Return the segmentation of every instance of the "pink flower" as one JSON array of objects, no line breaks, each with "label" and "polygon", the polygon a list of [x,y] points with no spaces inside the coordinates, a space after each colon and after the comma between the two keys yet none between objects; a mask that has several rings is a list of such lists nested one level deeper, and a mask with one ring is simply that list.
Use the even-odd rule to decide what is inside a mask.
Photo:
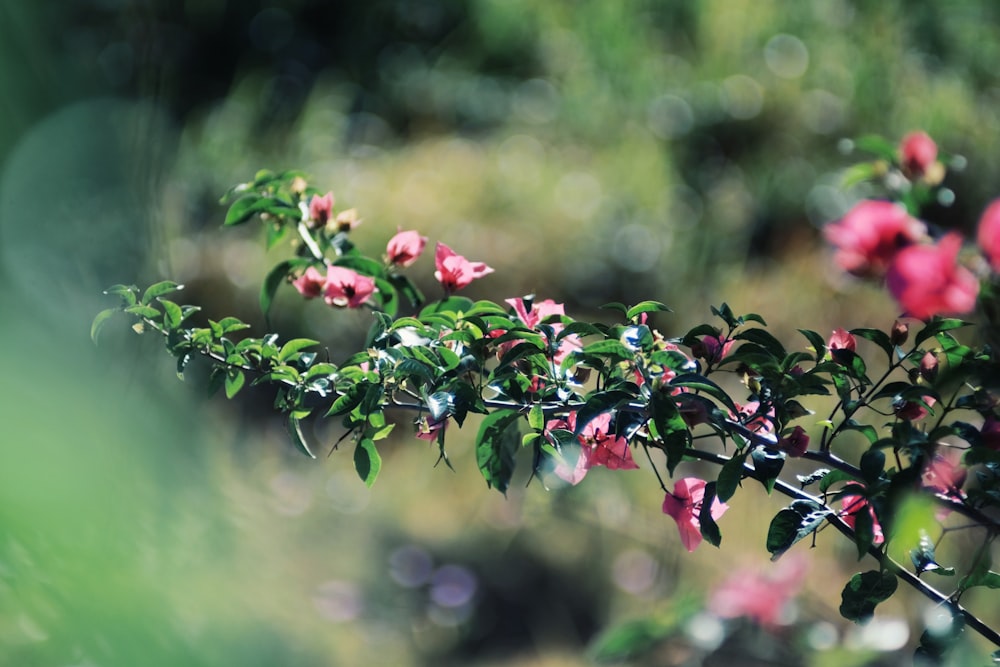
[{"label": "pink flower", "polygon": [[980,441],[982,445],[994,450],[1000,450],[1000,420],[995,419],[993,416],[987,416],[980,430]]},{"label": "pink flower", "polygon": [[839,515],[847,525],[853,529],[855,528],[857,515],[861,512],[866,511],[870,514],[872,521],[874,538],[872,542],[876,545],[884,543],[884,537],[882,529],[873,508],[863,496],[855,495],[846,495],[841,498],[842,509]]},{"label": "pink flower", "polygon": [[691,347],[691,352],[694,357],[703,359],[710,365],[717,363],[728,355],[735,341],[721,336],[711,336],[707,335],[702,337],[700,341],[694,343]]},{"label": "pink flower", "polygon": [[408,267],[416,261],[423,251],[428,238],[420,235],[415,229],[408,231],[400,231],[390,239],[387,245],[387,258],[390,263],[402,267]]},{"label": "pink flower", "polygon": [[328,266],[327,271],[324,299],[327,303],[334,306],[356,308],[365,302],[375,290],[375,282],[373,278],[361,275],[350,269],[337,266]]},{"label": "pink flower", "polygon": [[900,249],[918,240],[925,232],[924,225],[909,215],[904,208],[888,201],[868,200],[859,203],[840,220],[825,227],[824,232],[826,239],[836,247],[835,261],[843,269],[855,275],[865,277],[879,277],[884,274],[893,258]]},{"label": "pink flower", "polygon": [[448,418],[446,417],[440,420],[436,420],[430,417],[422,417],[417,425],[417,430],[416,437],[433,443],[437,440],[439,432],[445,431],[448,423]]},{"label": "pink flower", "polygon": [[[662,507],[663,512],[671,516],[676,521],[682,543],[689,552],[693,552],[702,541],[699,516],[704,498],[706,482],[697,478],[689,477],[678,480],[675,484],[674,492],[666,494]],[[728,510],[728,506],[714,497],[710,511],[713,520],[717,520]]]},{"label": "pink flower", "polygon": [[[574,485],[579,483],[591,467],[602,466],[612,469],[637,469],[626,439],[609,435],[611,413],[603,413],[590,421],[583,429],[578,437],[581,447],[580,455],[572,467],[567,463],[560,462],[554,471],[557,476]],[[546,431],[557,429],[575,431],[577,412],[570,412],[565,420],[561,419],[551,420],[546,424]]]},{"label": "pink flower", "polygon": [[828,349],[833,350],[842,349],[852,351],[856,351],[856,338],[851,334],[842,328],[838,328],[832,332],[831,336],[827,343]]},{"label": "pink flower", "polygon": [[791,434],[779,439],[776,446],[780,450],[785,452],[792,457],[802,457],[808,450],[810,438],[801,426],[796,426]]},{"label": "pink flower", "polygon": [[519,319],[529,328],[534,329],[539,324],[549,317],[555,315],[564,315],[564,305],[557,303],[550,299],[533,303],[530,311],[528,311],[525,305],[525,299],[529,299],[532,297],[525,297],[521,298],[509,298],[504,301],[512,306]]},{"label": "pink flower", "polygon": [[926,132],[919,131],[909,133],[902,139],[899,149],[902,168],[905,173],[912,176],[919,177],[926,173],[936,160],[938,151],[936,144]]},{"label": "pink flower", "polygon": [[935,453],[930,461],[925,465],[922,475],[922,486],[941,494],[959,497],[963,496],[961,490],[967,478],[967,471],[961,464],[961,450],[952,448],[945,448]]},{"label": "pink flower", "polygon": [[[915,421],[925,418],[929,413],[927,407],[916,401],[901,401],[893,405],[896,416],[902,419],[910,421]],[[926,395],[921,398],[928,407],[933,407],[936,401],[932,396]]]},{"label": "pink flower", "polygon": [[314,227],[324,226],[331,217],[334,203],[334,197],[332,192],[328,192],[327,194],[322,196],[315,195],[310,199],[309,210],[310,220],[314,223]]},{"label": "pink flower", "polygon": [[980,218],[977,235],[978,244],[985,254],[994,272],[1000,272],[1000,199],[996,199],[988,206]]},{"label": "pink flower", "polygon": [[920,245],[907,247],[899,252],[893,261],[888,272],[887,283],[889,291],[910,316],[925,320],[935,315],[947,313],[967,313],[974,308],[980,285],[975,276],[967,269],[957,264],[957,257],[962,245],[961,235],[950,232],[942,238],[937,245]]},{"label": "pink flower", "polygon": [[773,433],[775,413],[773,405],[766,414],[759,413],[760,406],[759,401],[750,401],[744,405],[734,402],[738,411],[738,415],[729,414],[732,419],[737,420],[754,433],[768,434]]},{"label": "pink flower", "polygon": [[469,285],[472,281],[493,272],[492,268],[481,262],[470,262],[464,257],[455,253],[445,244],[438,242],[436,246],[435,260],[436,270],[434,276],[442,285],[447,293],[450,294]]},{"label": "pink flower", "polygon": [[326,278],[313,267],[308,267],[304,273],[298,278],[292,281],[293,286],[307,299],[320,296],[326,286]]},{"label": "pink flower", "polygon": [[806,569],[806,560],[793,553],[787,555],[768,573],[763,568],[743,569],[733,574],[712,592],[707,605],[710,612],[721,618],[747,617],[766,628],[774,628],[787,622],[789,605],[797,594],[804,580]]}]

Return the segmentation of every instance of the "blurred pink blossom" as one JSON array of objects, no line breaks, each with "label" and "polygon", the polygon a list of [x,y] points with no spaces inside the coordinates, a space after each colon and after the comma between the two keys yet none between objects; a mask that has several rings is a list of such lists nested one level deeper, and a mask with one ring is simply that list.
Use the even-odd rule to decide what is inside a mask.
[{"label": "blurred pink blossom", "polygon": [[826,239],[836,247],[835,262],[844,270],[861,277],[882,277],[897,253],[906,246],[919,240],[925,233],[925,225],[909,215],[903,207],[888,201],[864,200],[853,207],[842,219],[825,227],[824,232]]},{"label": "blurred pink blossom", "polygon": [[421,235],[415,230],[400,231],[390,239],[387,245],[387,258],[390,264],[402,267],[408,267],[416,261],[423,251],[427,241],[427,237]]},{"label": "blurred pink blossom", "polygon": [[925,320],[937,314],[957,314],[970,312],[974,308],[979,289],[978,280],[970,271],[957,263],[957,258],[962,245],[961,235],[950,232],[942,238],[937,245],[916,245],[905,248],[897,254],[888,271],[887,282],[889,291],[910,316]]},{"label": "blurred pink blossom", "polygon": [[993,271],[1000,272],[1000,198],[992,202],[984,211],[979,222],[977,234],[977,241],[987,258]]},{"label": "blurred pink blossom", "polygon": [[309,215],[314,227],[319,227],[324,226],[331,217],[334,203],[334,197],[332,192],[329,192],[324,196],[315,195],[311,198],[309,206]]},{"label": "blurred pink blossom", "polygon": [[564,305],[555,302],[551,299],[533,303],[530,311],[527,310],[524,299],[528,297],[507,298],[505,302],[512,306],[519,319],[529,328],[534,329],[539,324],[549,317],[555,315],[565,315]]},{"label": "blurred pink blossom", "polygon": [[483,262],[471,262],[464,257],[455,253],[451,248],[439,241],[436,246],[435,260],[436,270],[434,276],[442,285],[447,293],[450,294],[469,285],[472,281],[495,271]]},{"label": "blurred pink blossom", "polygon": [[807,567],[806,560],[793,552],[768,568],[743,569],[734,573],[712,592],[708,601],[708,611],[721,618],[750,618],[764,628],[775,628],[788,618],[787,610],[803,584]]},{"label": "blurred pink blossom", "polygon": [[[700,521],[699,517],[705,493],[706,481],[697,478],[690,477],[677,480],[673,493],[667,492],[661,509],[676,521],[682,543],[689,552],[693,552],[703,540],[700,529]],[[713,499],[710,512],[713,519],[718,520],[728,509],[728,505],[719,501],[717,497]]]},{"label": "blurred pink blossom", "polygon": [[924,175],[936,161],[938,152],[937,146],[933,139],[924,131],[916,131],[908,134],[903,138],[900,144],[900,157],[903,170],[907,175],[918,177]]},{"label": "blurred pink blossom", "polygon": [[[590,421],[582,430],[578,437],[581,448],[580,456],[572,467],[567,463],[560,462],[553,473],[573,485],[579,483],[591,467],[602,466],[612,469],[637,469],[626,439],[609,434],[611,413],[603,413]],[[565,419],[549,420],[546,425],[546,431],[557,429],[575,431],[577,424],[577,412],[570,412]]]},{"label": "blurred pink blossom", "polygon": [[315,268],[310,266],[306,270],[300,277],[292,281],[292,285],[307,299],[314,298],[321,295],[326,285],[326,278]]},{"label": "blurred pink blossom", "polygon": [[329,266],[327,270],[324,298],[327,303],[334,306],[355,308],[361,306],[375,292],[375,282],[373,278],[359,274],[353,270],[337,266]]},{"label": "blurred pink blossom", "polygon": [[882,528],[872,507],[864,497],[859,495],[846,495],[841,498],[841,504],[842,508],[839,515],[847,525],[854,529],[856,524],[857,515],[862,512],[867,511],[870,515],[872,520],[874,537],[873,542],[876,546],[884,543],[884,536]]},{"label": "blurred pink blossom", "polygon": [[827,343],[828,349],[833,350],[842,349],[852,351],[856,351],[856,337],[841,327],[833,331]]}]

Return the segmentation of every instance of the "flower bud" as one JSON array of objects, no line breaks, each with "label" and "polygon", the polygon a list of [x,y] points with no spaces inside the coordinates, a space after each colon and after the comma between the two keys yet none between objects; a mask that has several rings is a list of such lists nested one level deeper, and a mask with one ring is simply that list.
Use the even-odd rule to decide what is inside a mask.
[{"label": "flower bud", "polygon": [[919,131],[907,134],[900,143],[900,157],[902,169],[906,175],[918,178],[923,176],[936,162],[938,150],[936,144],[926,132]]},{"label": "flower bud", "polygon": [[896,320],[893,325],[890,334],[890,342],[895,346],[900,346],[904,344],[908,338],[908,332],[909,328],[908,324],[899,320]]},{"label": "flower bud", "polygon": [[932,384],[938,373],[938,358],[931,352],[927,352],[921,360],[919,367],[919,373],[921,378]]}]

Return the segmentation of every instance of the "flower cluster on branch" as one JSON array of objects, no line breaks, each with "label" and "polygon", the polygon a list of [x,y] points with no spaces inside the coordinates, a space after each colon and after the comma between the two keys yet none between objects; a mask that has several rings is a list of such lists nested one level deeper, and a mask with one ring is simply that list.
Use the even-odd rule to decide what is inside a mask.
[{"label": "flower cluster on branch", "polygon": [[[359,220],[356,210],[335,212],[333,193],[319,194],[299,172],[261,172],[225,195],[227,227],[260,219],[269,247],[288,240],[294,251],[265,276],[259,301],[266,316],[281,285],[289,284],[306,299],[321,298],[332,307],[373,311],[365,347],[337,365],[319,357],[316,340],[234,335],[248,327],[236,317],[196,322],[199,308],[168,299],[182,287],[168,280],[144,289],[122,284],[108,289],[121,303],[97,315],[91,332],[94,338],[107,319],[121,311],[136,319],[135,330],[161,334],[181,373],[196,354],[212,362],[211,384],[233,398],[249,381],[276,386],[275,408],[285,414],[295,445],[312,456],[299,422],[312,416],[341,419],[359,477],[371,486],[383,465],[378,444],[395,429],[387,411],[413,411],[413,436],[436,443],[439,459],[447,463],[446,436],[473,414],[480,415],[475,445],[477,465],[487,485],[504,493],[511,482],[518,450],[532,451],[533,473],[546,486],[581,483],[592,467],[635,470],[639,453],[648,461],[663,495],[662,511],[676,522],[682,546],[692,552],[703,542],[721,545],[723,515],[748,479],[791,499],[767,527],[766,548],[775,559],[829,524],[854,541],[859,557],[873,555],[879,568],[856,575],[843,589],[842,615],[861,621],[894,592],[899,578],[953,612],[957,622],[1000,644],[1000,636],[960,603],[963,592],[974,587],[1000,588],[1000,574],[991,570],[991,546],[1000,526],[1000,363],[992,347],[968,345],[955,334],[969,323],[955,318],[994,296],[994,272],[1000,265],[1000,209],[995,202],[983,215],[976,240],[982,254],[965,253],[960,234],[929,229],[917,216],[940,188],[945,168],[930,137],[915,133],[896,146],[871,138],[858,143],[878,158],[851,171],[849,177],[883,184],[887,199],[863,201],[825,230],[843,270],[867,279],[883,281],[905,312],[885,328],[837,329],[826,336],[806,328],[790,348],[771,334],[760,314],[737,315],[726,303],[711,310],[716,319],[671,339],[653,327],[653,315],[669,309],[657,301],[605,306],[618,320],[612,324],[573,319],[561,304],[528,295],[497,303],[455,295],[494,270],[481,261],[470,261],[440,241],[435,244],[435,273],[443,295],[429,302],[405,272],[421,256],[429,240],[416,230],[400,230],[388,242],[380,260],[362,253],[349,239]],[[973,559],[953,567],[937,563],[935,549],[953,530],[936,520],[915,537],[898,520],[914,496],[931,499],[942,511],[969,518],[982,546]],[[715,479],[685,477],[668,484],[678,465],[691,459],[718,464]],[[775,624],[777,606],[762,600],[745,610],[765,624]],[[789,456],[817,463],[815,471],[786,480]],[[731,584],[714,599],[730,600],[741,591],[767,589]],[[867,445],[856,461],[844,458],[861,439]],[[817,418],[808,404],[834,407]],[[899,542],[912,561],[906,566],[897,557]],[[934,575],[947,594],[923,580]]]}]

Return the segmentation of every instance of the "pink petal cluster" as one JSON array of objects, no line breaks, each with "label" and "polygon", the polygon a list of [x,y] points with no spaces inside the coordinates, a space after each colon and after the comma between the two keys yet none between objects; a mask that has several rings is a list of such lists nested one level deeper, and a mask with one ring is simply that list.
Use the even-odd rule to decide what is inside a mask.
[{"label": "pink petal cluster", "polygon": [[433,419],[432,417],[422,417],[417,425],[417,430],[416,437],[431,442],[436,442],[439,433],[445,431],[448,424],[448,418],[446,417],[440,420]]},{"label": "pink petal cluster", "polygon": [[401,267],[407,267],[413,264],[423,252],[428,239],[414,230],[400,231],[390,239],[387,245],[386,256],[389,263]]},{"label": "pink petal cluster", "polygon": [[925,226],[908,214],[904,208],[891,202],[876,200],[866,200],[857,204],[842,219],[825,227],[824,232],[826,239],[836,247],[835,261],[844,270],[861,277],[882,277],[900,249],[919,240],[926,232]]},{"label": "pink petal cluster", "polygon": [[[930,413],[926,407],[918,401],[899,401],[893,406],[895,415],[901,419],[912,421],[916,421],[924,418]],[[936,399],[928,394],[922,397],[924,402],[928,407],[932,407],[936,404]]]},{"label": "pink petal cluster", "polygon": [[337,266],[328,266],[325,277],[315,267],[310,267],[298,278],[292,281],[293,286],[306,298],[314,298],[322,295],[327,303],[334,306],[356,308],[363,304],[375,291],[375,281],[370,277],[359,274],[353,270]]},{"label": "pink petal cluster", "polygon": [[315,195],[310,199],[309,210],[310,219],[316,227],[324,226],[332,216],[334,201],[334,197],[332,192],[329,192],[324,196]]},{"label": "pink petal cluster", "polygon": [[957,263],[957,258],[962,245],[962,239],[958,233],[948,233],[935,245],[914,245],[900,250],[894,259],[887,275],[887,285],[890,292],[908,315],[920,319],[928,319],[935,315],[947,313],[966,313],[974,309],[979,290],[978,280],[970,271]]},{"label": "pink petal cluster", "polygon": [[901,141],[899,150],[902,169],[908,175],[915,177],[923,176],[937,160],[938,149],[936,143],[926,132],[917,131],[907,134]]},{"label": "pink petal cluster", "polygon": [[805,559],[793,554],[787,555],[774,566],[770,573],[762,568],[746,569],[735,572],[711,593],[708,602],[708,610],[719,618],[750,618],[764,628],[773,629],[787,622],[789,606],[799,591],[804,581],[807,567]]},{"label": "pink petal cluster", "polygon": [[779,439],[776,446],[780,450],[786,452],[789,456],[796,457],[802,457],[808,450],[810,442],[810,437],[801,426],[796,426],[790,434]]},{"label": "pink petal cluster", "polygon": [[986,208],[981,217],[978,225],[977,238],[978,245],[982,249],[994,272],[1000,272],[1000,199],[996,199]]},{"label": "pink petal cluster", "polygon": [[[693,552],[703,540],[700,529],[700,514],[705,493],[706,481],[697,478],[689,477],[677,480],[673,493],[667,493],[662,506],[662,510],[676,521],[682,543],[689,552]],[[713,520],[717,520],[728,510],[728,506],[714,497],[710,511]]]},{"label": "pink petal cluster", "polygon": [[716,336],[706,335],[692,345],[691,348],[692,355],[696,358],[704,359],[708,364],[713,365],[719,362],[727,356],[735,342],[720,335]]},{"label": "pink petal cluster", "polygon": [[870,515],[872,520],[874,537],[873,542],[876,546],[884,543],[884,535],[880,524],[874,510],[865,497],[858,495],[846,495],[841,498],[841,504],[842,508],[839,515],[847,525],[853,529],[855,528],[857,515],[862,512],[867,511]]},{"label": "pink petal cluster", "polygon": [[560,316],[565,315],[564,305],[557,303],[550,299],[539,302],[533,302],[529,312],[525,305],[525,299],[531,299],[529,297],[507,299],[504,301],[513,307],[518,318],[529,328],[534,329],[539,324],[551,316],[558,315]]},{"label": "pink petal cluster", "polygon": [[450,294],[469,285],[472,281],[495,271],[483,262],[471,262],[463,256],[457,254],[445,244],[438,242],[436,246],[435,259],[435,277],[442,285],[446,293]]},{"label": "pink petal cluster", "polygon": [[967,469],[961,464],[962,450],[950,448],[946,448],[938,450],[924,468],[922,475],[922,485],[927,488],[937,493],[955,497],[962,497],[961,490],[967,479]]},{"label": "pink petal cluster", "polygon": [[763,434],[770,434],[774,432],[775,418],[775,411],[772,405],[767,413],[760,413],[760,405],[759,401],[750,401],[743,405],[733,402],[738,411],[738,415],[730,414],[730,418],[738,421],[748,428],[752,432]]},{"label": "pink petal cluster", "polygon": [[838,328],[832,332],[831,336],[827,342],[827,347],[831,350],[835,350],[842,349],[852,351],[856,351],[857,344],[855,336],[842,328]]},{"label": "pink petal cluster", "polygon": [[[616,437],[609,433],[611,413],[602,413],[586,424],[578,437],[581,448],[580,455],[572,467],[568,463],[560,462],[554,471],[555,475],[573,485],[578,484],[585,476],[591,467],[602,466],[612,469],[638,469],[637,465],[632,457],[627,441],[621,437]],[[575,431],[577,424],[577,412],[570,412],[565,419],[549,420],[546,425],[546,431],[557,429]]]}]

